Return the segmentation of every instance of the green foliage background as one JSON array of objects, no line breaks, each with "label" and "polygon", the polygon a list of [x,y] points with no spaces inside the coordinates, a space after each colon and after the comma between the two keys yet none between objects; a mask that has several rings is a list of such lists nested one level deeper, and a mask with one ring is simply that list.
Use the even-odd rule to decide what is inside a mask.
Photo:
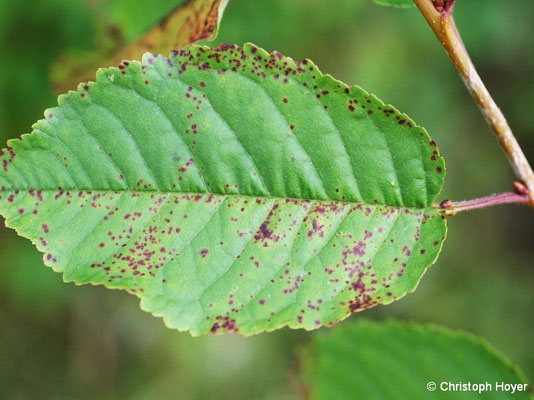
[{"label": "green foliage background", "polygon": [[[154,398],[229,399],[269,398],[292,399],[300,397],[295,358],[299,347],[314,335],[287,329],[246,339],[231,335],[196,338],[164,328],[162,321],[138,310],[137,298],[101,287],[64,285],[60,275],[43,266],[41,257],[29,242],[0,227],[0,391],[5,398],[148,399]],[[358,84],[408,114],[429,130],[447,161],[448,177],[442,198],[465,199],[510,189],[513,176],[503,155],[443,51],[417,10],[380,7],[368,0],[230,0],[217,42],[242,43],[249,40],[269,50],[275,49],[296,59],[307,57],[315,61],[322,70],[346,82]],[[390,317],[437,323],[482,335],[522,368],[529,379],[534,378],[534,353],[529,350],[533,322],[534,282],[534,214],[526,208],[507,206],[464,214],[449,219],[449,236],[439,261],[427,273],[416,292],[387,307],[380,307],[352,317],[353,321],[363,316],[380,320]],[[29,132],[31,124],[42,117],[44,109],[57,104],[48,80],[49,67],[60,52],[68,48],[90,49],[96,39],[96,23],[84,0],[0,0],[0,141]],[[474,0],[457,2],[456,21],[479,72],[503,110],[530,160],[534,160],[534,81],[531,76],[534,69],[534,8],[529,0]],[[113,10],[127,25],[138,21],[139,13],[120,12],[130,2],[114,0]],[[173,1],[160,1],[165,8]],[[126,31],[135,32],[131,24]]]}]

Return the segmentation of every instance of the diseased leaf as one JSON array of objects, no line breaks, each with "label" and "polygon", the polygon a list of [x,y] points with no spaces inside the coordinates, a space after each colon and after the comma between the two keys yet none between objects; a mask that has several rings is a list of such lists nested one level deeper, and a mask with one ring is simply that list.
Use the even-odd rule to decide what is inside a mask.
[{"label": "diseased leaf", "polygon": [[100,284],[125,289],[140,296],[142,308],[164,318],[168,326],[196,334],[240,331],[244,335],[285,327],[312,329],[338,322],[353,312],[396,300],[414,289],[428,266],[436,259],[446,232],[445,221],[432,206],[445,178],[444,162],[425,130],[408,118],[360,88],[347,86],[320,72],[310,60],[296,62],[276,52],[270,54],[249,43],[243,47],[223,45],[217,50],[194,45],[187,51],[174,52],[170,58],[145,54],[142,63],[135,61],[97,72],[97,80],[59,97],[59,107],[46,111],[45,118],[34,125],[32,134],[10,141],[0,157],[0,213],[19,234],[32,240],[44,256],[45,263],[64,275],[65,281]]},{"label": "diseased leaf", "polygon": [[76,84],[82,80],[94,79],[94,72],[103,64],[107,66],[116,66],[123,60],[139,58],[146,51],[167,54],[175,49],[180,49],[192,43],[202,40],[213,40],[217,35],[219,25],[228,0],[191,0],[189,1],[180,1],[176,10],[166,17],[140,37],[125,45],[120,30],[110,26],[103,27],[100,33],[100,44],[97,50],[89,53],[84,56],[78,52],[64,55],[58,62],[52,73],[52,79],[55,89],[59,92],[74,88]]},{"label": "diseased leaf", "polygon": [[[356,323],[350,323],[317,335],[311,347],[302,352],[303,377],[311,399],[350,399],[359,398],[368,400],[449,399],[530,399],[530,388],[526,387],[526,381],[521,371],[482,339],[466,333],[432,325],[407,324],[393,321],[382,323],[361,320]],[[484,384],[488,382],[493,390],[479,391],[454,390],[448,384]],[[511,385],[505,392],[497,387],[496,383],[515,384],[515,394],[511,394]],[[441,390],[442,381],[446,386],[447,390]],[[518,391],[518,384],[522,385]]]},{"label": "diseased leaf", "polygon": [[387,6],[391,6],[401,8],[405,8],[414,7],[415,5],[413,1],[414,0],[372,0],[376,3],[380,5]]},{"label": "diseased leaf", "polygon": [[105,23],[114,25],[119,29],[127,42],[132,42],[148,31],[167,16],[190,0],[137,0],[133,2],[130,0],[93,0],[89,7],[97,14],[97,18],[105,19]]}]

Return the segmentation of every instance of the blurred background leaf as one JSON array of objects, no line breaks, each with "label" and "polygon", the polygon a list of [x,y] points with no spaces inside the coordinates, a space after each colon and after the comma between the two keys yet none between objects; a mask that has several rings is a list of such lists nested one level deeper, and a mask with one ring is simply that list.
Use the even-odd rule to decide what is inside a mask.
[{"label": "blurred background leaf", "polygon": [[[336,329],[324,330],[316,335],[312,345],[304,348],[301,355],[303,367],[303,383],[308,388],[311,399],[349,399],[360,398],[365,400],[446,399],[454,400],[480,398],[491,400],[515,398],[526,400],[531,398],[524,376],[518,368],[483,339],[458,330],[453,331],[433,324],[404,323],[392,320],[380,323],[361,319],[357,323],[345,324]],[[467,390],[459,391],[447,386],[447,382],[454,384],[469,383],[480,385],[480,395]],[[508,387],[498,388],[496,382],[507,383]],[[433,383],[434,388],[428,386]],[[492,387],[487,387],[486,382]]]},{"label": "blurred background leaf", "polygon": [[[116,66],[123,60],[140,59],[144,52],[162,53],[167,55],[174,49],[181,49],[187,45],[203,39],[210,40],[216,37],[219,24],[228,0],[181,0],[172,2],[166,1],[146,1],[126,2],[122,0],[109,0],[108,2],[98,1],[92,3],[92,9],[97,22],[96,45],[92,48],[84,50],[75,47],[62,54],[51,67],[51,80],[56,92],[61,93],[75,89],[79,83],[95,79],[95,73],[98,68]],[[169,5],[174,6],[169,11]]]},{"label": "blurred background leaf", "polygon": [[375,3],[380,5],[397,7],[401,8],[405,8],[414,7],[415,5],[412,0],[374,0]]},{"label": "blurred background leaf", "polygon": [[[79,287],[61,282],[61,276],[43,266],[40,254],[26,241],[7,229],[0,229],[0,391],[5,398],[88,399],[214,398],[227,399],[299,399],[299,389],[295,381],[295,348],[312,335],[288,330],[249,338],[228,335],[193,339],[187,334],[165,329],[161,321],[139,311],[137,298],[99,287]],[[466,199],[511,189],[513,175],[503,154],[438,42],[417,10],[380,7],[368,0],[230,0],[217,40],[208,44],[254,42],[269,50],[278,50],[297,59],[309,57],[324,71],[348,83],[358,84],[407,113],[429,130],[447,161],[448,178],[441,198]],[[392,316],[460,328],[484,337],[521,367],[529,379],[534,376],[534,354],[529,348],[534,320],[532,283],[534,279],[534,213],[525,207],[505,206],[493,209],[472,212],[449,219],[449,237],[437,264],[428,271],[416,292],[391,305],[366,311],[366,318],[382,319]],[[0,136],[3,141],[30,131],[30,124],[43,116],[44,109],[57,104],[48,79],[53,60],[68,48],[90,49],[97,42],[97,18],[86,0],[0,0]],[[470,0],[456,3],[454,16],[477,68],[507,117],[528,158],[534,160],[534,81],[531,74],[534,68],[534,8],[530,0]],[[145,29],[160,19],[152,10],[139,11],[134,1],[91,0],[111,9],[125,23],[125,38],[132,38],[145,22]],[[179,1],[157,0],[171,10]],[[356,314],[342,324],[352,324],[361,317]]]}]

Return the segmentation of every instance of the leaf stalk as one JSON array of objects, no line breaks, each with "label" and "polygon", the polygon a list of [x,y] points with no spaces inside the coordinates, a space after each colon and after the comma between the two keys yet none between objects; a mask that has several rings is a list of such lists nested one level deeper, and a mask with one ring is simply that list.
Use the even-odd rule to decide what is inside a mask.
[{"label": "leaf stalk", "polygon": [[494,206],[503,204],[514,203],[526,204],[531,200],[528,195],[511,192],[504,192],[506,193],[495,194],[481,198],[470,200],[455,202],[451,200],[446,200],[434,206],[436,208],[446,216],[454,216],[457,212],[466,211]]}]

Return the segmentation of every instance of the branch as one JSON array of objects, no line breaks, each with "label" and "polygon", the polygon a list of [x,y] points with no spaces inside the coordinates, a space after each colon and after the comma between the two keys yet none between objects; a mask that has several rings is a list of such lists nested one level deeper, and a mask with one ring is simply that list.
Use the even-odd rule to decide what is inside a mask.
[{"label": "branch", "polygon": [[455,0],[413,0],[432,29],[452,61],[468,89],[498,140],[501,147],[505,153],[518,179],[528,188],[529,194],[525,203],[534,208],[534,173],[504,116],[485,87],[469,56],[457,29],[452,14]]}]

